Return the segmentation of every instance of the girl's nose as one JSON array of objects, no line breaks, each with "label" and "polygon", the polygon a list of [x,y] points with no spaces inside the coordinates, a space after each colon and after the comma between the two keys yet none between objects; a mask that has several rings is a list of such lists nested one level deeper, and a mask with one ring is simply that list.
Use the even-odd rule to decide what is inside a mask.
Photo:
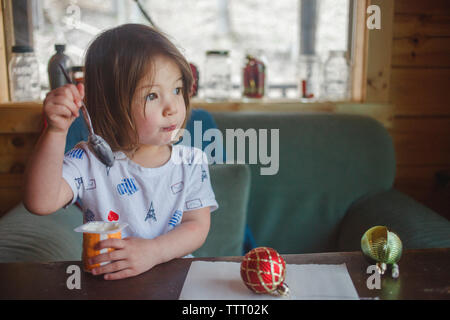
[{"label": "girl's nose", "polygon": [[177,112],[176,108],[171,104],[171,105],[165,108],[163,114],[164,112],[164,116],[170,116],[176,114]]},{"label": "girl's nose", "polygon": [[177,113],[177,110],[176,105],[174,101],[169,100],[169,101],[166,102],[165,105],[163,112],[164,117],[165,116],[169,116]]}]

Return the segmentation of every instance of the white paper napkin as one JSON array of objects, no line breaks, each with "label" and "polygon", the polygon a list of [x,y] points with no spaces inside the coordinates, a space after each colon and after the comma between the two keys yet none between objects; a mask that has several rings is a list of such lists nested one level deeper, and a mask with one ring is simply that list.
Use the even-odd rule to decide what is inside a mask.
[{"label": "white paper napkin", "polygon": [[195,300],[199,299],[210,300],[251,300],[255,299],[262,300],[268,299],[323,300],[358,299],[358,295],[356,290],[350,277],[345,264],[337,265],[326,265],[308,264],[298,265],[290,264],[286,265],[286,277],[285,281],[291,291],[289,297],[279,297],[267,294],[256,294],[249,290],[244,284],[240,275],[240,263],[232,262],[217,262],[193,261],[190,267],[179,298],[181,300]]}]

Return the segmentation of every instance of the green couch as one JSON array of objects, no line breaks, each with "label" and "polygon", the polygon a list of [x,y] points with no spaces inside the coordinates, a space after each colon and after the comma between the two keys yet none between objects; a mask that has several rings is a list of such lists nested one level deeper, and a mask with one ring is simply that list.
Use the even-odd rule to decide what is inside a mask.
[{"label": "green couch", "polygon": [[[260,169],[269,166],[258,164],[220,164],[210,165],[210,173],[213,186],[220,208],[212,214],[212,226],[205,245],[193,254],[200,256],[240,255],[244,236],[245,222],[249,225],[258,246],[270,246],[282,253],[302,253],[359,250],[361,236],[370,226],[385,225],[399,235],[406,248],[450,247],[450,222],[411,198],[392,188],[395,175],[395,156],[392,141],[387,131],[375,120],[363,116],[327,114],[246,112],[238,113],[217,112],[212,114],[226,141],[226,129],[266,129],[270,138],[271,129],[279,129],[279,169],[276,175],[261,175]],[[45,217],[32,215],[20,204],[0,219],[0,262],[78,260],[81,256],[81,236],[72,230],[83,222],[79,208],[72,206]],[[276,150],[270,143],[269,150]],[[232,160],[227,152],[228,162]]]},{"label": "green couch", "polygon": [[260,174],[260,169],[266,165],[251,165],[251,185],[247,219],[258,246],[270,246],[282,253],[303,253],[360,250],[360,239],[365,231],[375,225],[385,225],[400,236],[405,248],[450,247],[450,222],[424,206],[393,188],[396,166],[394,149],[390,135],[380,123],[368,117],[340,114],[258,113],[254,112],[230,113],[212,113],[224,136],[226,128],[259,129],[279,129],[279,172],[274,176]]}]

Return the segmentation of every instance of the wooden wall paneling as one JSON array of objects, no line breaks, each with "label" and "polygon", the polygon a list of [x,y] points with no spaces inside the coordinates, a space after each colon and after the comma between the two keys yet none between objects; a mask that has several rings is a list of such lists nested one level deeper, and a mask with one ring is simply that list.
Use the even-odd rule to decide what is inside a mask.
[{"label": "wooden wall paneling", "polygon": [[395,106],[394,128],[390,131],[395,146],[397,162],[397,174],[394,186],[429,207],[433,208],[445,217],[450,218],[450,199],[443,199],[449,196],[448,190],[437,190],[436,173],[441,170],[449,170],[450,164],[450,4],[448,0],[423,1],[419,0],[396,0],[394,11],[391,87],[391,101]]},{"label": "wooden wall paneling", "polygon": [[393,46],[392,67],[450,67],[450,37],[426,37],[415,36],[411,37],[394,39]]},{"label": "wooden wall paneling", "polygon": [[22,103],[9,103],[0,105],[0,133],[37,133],[42,130],[43,126],[42,104],[34,102],[24,102]]},{"label": "wooden wall paneling", "polygon": [[25,169],[28,159],[33,150],[38,138],[38,134],[0,134],[0,173],[23,173]]},{"label": "wooden wall paneling", "polygon": [[432,165],[443,166],[450,165],[450,117],[402,117],[398,116],[394,118],[393,129],[389,130],[393,139],[396,152],[396,160],[398,166],[410,166],[414,165],[419,166],[428,166]]},{"label": "wooden wall paneling", "polygon": [[401,165],[397,167],[397,175],[394,187],[402,191],[423,203],[428,204],[437,188],[435,176],[436,173],[441,170],[450,170],[450,165],[444,166],[415,166]]},{"label": "wooden wall paneling", "polygon": [[409,14],[395,13],[394,16],[393,37],[396,38],[410,37],[414,36],[445,37],[450,35],[450,10],[447,12],[442,14],[436,15],[419,13],[415,14]]},{"label": "wooden wall paneling", "polygon": [[439,15],[444,14],[450,12],[450,1],[446,0],[431,0],[427,1],[421,0],[395,0],[395,8],[395,13],[421,14]]},{"label": "wooden wall paneling", "polygon": [[403,133],[416,134],[422,135],[425,134],[431,134],[435,136],[442,135],[450,135],[450,117],[408,117],[396,116],[394,119],[394,129],[390,131],[395,134]]},{"label": "wooden wall paneling", "polygon": [[394,35],[392,63],[393,67],[405,66],[416,67],[450,67],[450,10],[443,14],[436,15],[426,14],[406,14],[396,13],[394,17],[395,21],[393,31]]},{"label": "wooden wall paneling", "polygon": [[22,197],[23,191],[22,187],[23,179],[23,174],[0,174],[0,217],[5,213],[10,210],[20,202]]},{"label": "wooden wall paneling", "polygon": [[[392,68],[391,93],[391,98],[396,107],[396,114],[400,114],[398,107],[401,106],[401,114],[408,114],[407,106],[419,106],[424,110],[424,114],[430,114],[426,109],[432,106],[446,106],[450,109],[450,92],[449,88],[450,74],[450,68]],[[445,113],[450,114],[450,110]],[[442,110],[445,111],[444,107]]]},{"label": "wooden wall paneling", "polygon": [[397,133],[393,135],[393,141],[395,148],[397,165],[446,165],[450,164],[450,131],[448,131],[443,134],[431,134],[427,133],[423,134],[411,133]]}]

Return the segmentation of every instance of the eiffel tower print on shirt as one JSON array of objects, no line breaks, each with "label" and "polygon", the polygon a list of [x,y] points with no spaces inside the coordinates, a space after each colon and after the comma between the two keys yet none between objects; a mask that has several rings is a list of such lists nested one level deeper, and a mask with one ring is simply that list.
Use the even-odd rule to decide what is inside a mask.
[{"label": "eiffel tower print on shirt", "polygon": [[153,202],[152,200],[149,210],[147,212],[146,216],[144,221],[146,222],[149,219],[151,219],[156,222],[157,221],[155,211],[153,207]]}]

